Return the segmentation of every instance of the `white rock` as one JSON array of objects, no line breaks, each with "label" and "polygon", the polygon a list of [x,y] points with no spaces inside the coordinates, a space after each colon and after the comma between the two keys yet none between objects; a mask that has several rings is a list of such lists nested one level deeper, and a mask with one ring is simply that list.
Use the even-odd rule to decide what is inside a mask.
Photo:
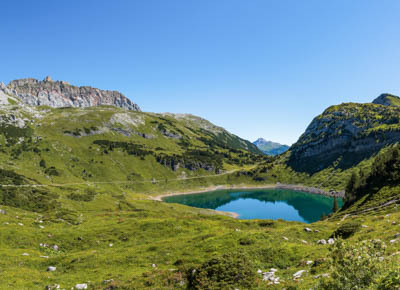
[{"label": "white rock", "polygon": [[52,271],[56,271],[56,267],[52,266],[49,266],[47,269],[47,271],[52,272]]},{"label": "white rock", "polygon": [[312,232],[312,229],[311,229],[307,227],[303,229],[307,232]]},{"label": "white rock", "polygon": [[2,209],[0,209],[0,214],[1,214],[5,215],[6,213],[6,211]]},{"label": "white rock", "polygon": [[368,228],[368,226],[366,225],[362,225],[363,228]]},{"label": "white rock", "polygon": [[318,244],[326,245],[327,243],[325,239],[321,239],[323,240],[318,240],[317,243]]},{"label": "white rock", "polygon": [[308,244],[308,242],[304,240],[302,240],[300,241],[304,244]]},{"label": "white rock", "polygon": [[262,270],[260,269],[258,269],[257,273],[260,274],[262,273]]},{"label": "white rock", "polygon": [[333,238],[329,238],[327,242],[329,244],[334,244],[335,242]]},{"label": "white rock", "polygon": [[155,268],[157,267],[156,264],[152,264],[152,267]]},{"label": "white rock", "polygon": [[60,248],[56,245],[53,245],[51,248],[56,251],[60,250],[58,249]]},{"label": "white rock", "polygon": [[48,256],[41,256],[39,257],[48,259],[50,257]]},{"label": "white rock", "polygon": [[283,239],[287,241],[289,240],[287,237],[283,236]]},{"label": "white rock", "polygon": [[22,256],[29,256],[29,254],[27,253],[23,253]]},{"label": "white rock", "polygon": [[306,262],[306,265],[310,265],[313,264],[313,261],[310,260]]},{"label": "white rock", "polygon": [[397,239],[392,239],[394,240],[390,240],[390,243],[396,243],[397,241]]},{"label": "white rock", "polygon": [[23,224],[22,223],[18,223],[18,225],[23,226]]},{"label": "white rock", "polygon": [[81,283],[83,284],[77,284],[75,285],[75,289],[88,289],[88,285],[85,283]]},{"label": "white rock", "polygon": [[60,289],[60,285],[59,284],[55,284],[53,285],[49,285],[45,287],[46,290],[59,289]]},{"label": "white rock", "polygon": [[272,268],[271,267],[270,272],[277,272],[278,270],[274,268]]},{"label": "white rock", "polygon": [[302,275],[302,274],[306,272],[306,270],[299,270],[299,271],[294,274],[293,273],[293,278],[296,279],[300,278]]},{"label": "white rock", "polygon": [[113,247],[113,244],[111,243],[110,242],[109,247]]},{"label": "white rock", "polygon": [[39,224],[39,228],[44,229],[44,226],[40,225]]}]

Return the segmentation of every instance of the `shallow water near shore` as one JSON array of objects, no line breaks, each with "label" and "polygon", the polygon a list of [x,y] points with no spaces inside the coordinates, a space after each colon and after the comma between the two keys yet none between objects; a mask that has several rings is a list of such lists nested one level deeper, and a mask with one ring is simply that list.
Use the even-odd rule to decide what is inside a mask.
[{"label": "shallow water near shore", "polygon": [[[199,208],[206,208],[220,211],[237,213],[239,219],[281,219],[291,221],[298,221],[308,223],[318,221],[324,213],[328,215],[331,211],[333,203],[333,198],[325,196],[290,190],[278,189],[256,189],[252,190],[220,190],[209,192],[182,195],[168,196],[163,198],[164,202],[182,204]],[[339,208],[342,205],[342,200],[338,199]]]}]

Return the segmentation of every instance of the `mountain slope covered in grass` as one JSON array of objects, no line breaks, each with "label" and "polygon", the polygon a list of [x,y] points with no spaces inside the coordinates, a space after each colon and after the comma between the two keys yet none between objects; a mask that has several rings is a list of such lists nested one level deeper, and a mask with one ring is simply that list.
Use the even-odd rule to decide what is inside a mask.
[{"label": "mountain slope covered in grass", "polygon": [[[352,289],[351,281],[362,281],[364,288],[396,289],[400,282],[398,266],[400,262],[398,253],[400,213],[396,202],[388,203],[397,195],[398,153],[386,146],[347,170],[331,165],[311,175],[288,167],[292,152],[287,152],[278,157],[266,157],[252,144],[196,116],[147,113],[110,106],[74,108],[31,107],[7,91],[0,90],[0,255],[0,289],[72,289],[79,284],[90,289],[308,289]],[[311,224],[278,220],[238,220],[212,210],[194,208],[177,204],[169,204],[152,199],[153,195],[170,191],[184,191],[219,185],[263,185],[278,182],[320,184],[328,188],[349,188],[355,198],[348,201],[346,208],[321,221]],[[348,263],[353,251],[364,246],[367,254]],[[359,174],[354,183],[347,183],[353,172]],[[365,182],[373,187],[363,187]]]}]

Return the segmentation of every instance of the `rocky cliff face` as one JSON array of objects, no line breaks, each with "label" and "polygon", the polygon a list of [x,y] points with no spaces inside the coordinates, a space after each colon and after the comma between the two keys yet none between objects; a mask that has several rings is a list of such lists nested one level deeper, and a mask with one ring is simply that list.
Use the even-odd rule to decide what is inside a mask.
[{"label": "rocky cliff face", "polygon": [[311,174],[331,166],[338,168],[345,169],[349,168],[378,152],[382,148],[386,146],[400,141],[400,107],[389,104],[362,104],[348,103],[330,107],[313,120],[304,133],[299,139],[290,149],[291,154],[288,163],[292,168],[298,171],[307,172]]},{"label": "rocky cliff face", "polygon": [[139,106],[134,103],[122,94],[116,91],[101,90],[87,86],[79,87],[70,85],[70,84],[64,81],[53,81],[50,77],[46,77],[42,82],[32,78],[16,80],[10,82],[5,89],[10,94],[14,95],[27,104],[36,106],[43,105],[54,107],[87,107],[103,105],[110,105],[123,108],[129,110],[140,111]]}]

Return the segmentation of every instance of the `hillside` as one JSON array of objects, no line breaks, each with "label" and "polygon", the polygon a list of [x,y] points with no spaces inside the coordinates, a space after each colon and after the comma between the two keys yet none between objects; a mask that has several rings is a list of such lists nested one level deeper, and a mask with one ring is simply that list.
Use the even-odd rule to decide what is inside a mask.
[{"label": "hillside", "polygon": [[273,156],[281,154],[285,152],[289,149],[289,146],[280,144],[280,143],[269,141],[266,140],[262,138],[260,138],[253,142],[254,146],[255,144],[264,154]]},{"label": "hillside", "polygon": [[[398,194],[383,183],[374,183],[378,190],[356,198],[347,204],[347,208],[322,221],[307,225],[297,222],[262,220],[237,220],[215,211],[159,202],[150,198],[154,194],[170,191],[185,191],[215,185],[261,185],[283,180],[294,183],[317,183],[326,179],[328,187],[343,187],[349,178],[342,178],[355,170],[366,170],[361,180],[370,180],[372,162],[381,158],[388,167],[397,155],[387,147],[353,167],[343,172],[327,168],[310,177],[307,173],[295,171],[287,165],[291,152],[287,152],[278,157],[266,157],[252,144],[201,118],[192,115],[162,114],[148,113],[111,106],[57,108],[27,105],[7,90],[0,90],[0,163],[0,252],[2,256],[0,263],[0,288],[9,289],[170,289],[284,289],[342,289],[339,278],[348,275],[363,275],[366,287],[379,285],[396,290],[399,259],[398,250],[398,221],[400,214],[395,202],[376,208]],[[368,254],[374,258],[362,258],[363,267],[340,268],[337,264],[338,253],[350,253],[360,245],[370,247]],[[398,175],[397,161],[387,171],[392,178]],[[353,192],[357,193],[362,183],[357,182]],[[327,241],[333,237],[344,237],[345,241],[333,240]],[[397,183],[388,184],[396,189]],[[363,211],[372,207],[372,211]]]}]

